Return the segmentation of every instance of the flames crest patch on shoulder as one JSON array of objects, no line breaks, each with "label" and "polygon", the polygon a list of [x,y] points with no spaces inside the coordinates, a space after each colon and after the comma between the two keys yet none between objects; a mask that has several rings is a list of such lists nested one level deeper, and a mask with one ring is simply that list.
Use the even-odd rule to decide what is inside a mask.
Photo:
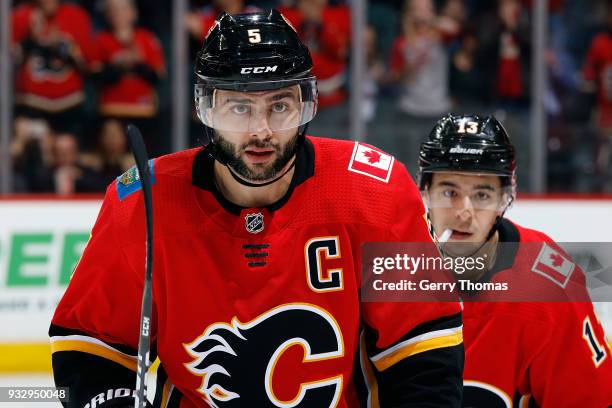
[{"label": "flames crest patch on shoulder", "polygon": [[[137,167],[133,166],[117,178],[116,187],[118,196],[120,200],[124,199],[135,192],[140,190],[142,188],[142,184],[140,180],[140,176]],[[154,184],[156,180],[154,172],[154,159],[150,159],[148,163],[149,168],[149,172],[151,180],[151,184]]]}]

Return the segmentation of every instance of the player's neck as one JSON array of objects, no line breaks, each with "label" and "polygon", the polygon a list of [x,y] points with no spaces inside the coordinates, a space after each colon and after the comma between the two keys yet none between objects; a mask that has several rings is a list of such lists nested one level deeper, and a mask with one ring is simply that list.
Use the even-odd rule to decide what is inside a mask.
[{"label": "player's neck", "polygon": [[[290,186],[295,169],[292,165],[294,161],[289,162],[282,172],[286,172],[283,177],[271,184],[258,187],[251,187],[243,185],[237,181],[226,166],[215,160],[214,169],[215,181],[218,189],[225,198],[231,202],[242,207],[250,208],[253,207],[263,207],[271,204],[281,199],[287,192]],[[288,166],[292,167],[287,171]]]},{"label": "player's neck", "polygon": [[499,237],[499,233],[497,230],[485,245],[483,247],[470,257],[475,258],[485,258],[485,267],[481,269],[474,269],[466,271],[464,275],[461,276],[461,279],[466,279],[475,282],[479,281],[486,272],[493,268],[496,260]]}]

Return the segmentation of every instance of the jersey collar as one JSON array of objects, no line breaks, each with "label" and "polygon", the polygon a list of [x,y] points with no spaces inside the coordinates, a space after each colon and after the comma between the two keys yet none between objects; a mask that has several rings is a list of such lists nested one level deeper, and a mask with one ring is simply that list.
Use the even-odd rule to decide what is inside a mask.
[{"label": "jersey collar", "polygon": [[[496,223],[496,227],[499,237],[497,251],[498,251],[494,266],[484,274],[478,281],[480,283],[490,282],[494,275],[500,272],[511,268],[514,264],[519,247],[520,235],[518,230],[514,224],[505,218],[499,218]],[[468,291],[462,294],[469,296],[474,296],[478,294],[478,291],[472,292]]]},{"label": "jersey collar", "polygon": [[[218,189],[214,182],[214,159],[207,153],[206,146],[199,151],[194,159],[192,169],[192,184],[197,187],[203,190],[209,191],[220,205],[227,211],[235,215],[240,215],[245,208],[230,201],[225,198]],[[275,202],[265,207],[270,212],[276,211],[282,208],[289,200],[295,188],[314,175],[314,165],[315,161],[314,148],[311,141],[305,138],[303,142],[299,144],[296,154],[295,169],[290,185],[285,195]]]}]

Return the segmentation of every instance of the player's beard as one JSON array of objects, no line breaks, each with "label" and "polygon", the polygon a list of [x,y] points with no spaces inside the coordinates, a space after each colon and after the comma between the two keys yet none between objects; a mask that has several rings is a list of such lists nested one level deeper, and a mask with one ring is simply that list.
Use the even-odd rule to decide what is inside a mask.
[{"label": "player's beard", "polygon": [[[297,133],[294,137],[288,141],[284,147],[256,139],[244,144],[237,148],[237,145],[226,140],[218,134],[216,136],[217,153],[222,162],[226,164],[232,171],[245,180],[252,182],[264,182],[275,178],[287,165],[295,155],[297,151],[299,135]],[[276,158],[275,160],[260,171],[252,170],[240,156],[249,147],[254,147],[262,149],[274,149]]]}]

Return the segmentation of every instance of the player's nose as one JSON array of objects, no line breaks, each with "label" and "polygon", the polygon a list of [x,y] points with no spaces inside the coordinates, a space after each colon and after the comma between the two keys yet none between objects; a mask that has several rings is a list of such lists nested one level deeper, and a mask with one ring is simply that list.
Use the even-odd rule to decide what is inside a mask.
[{"label": "player's nose", "polygon": [[468,223],[472,220],[473,216],[473,212],[471,210],[467,209],[458,210],[457,217],[461,222]]},{"label": "player's nose", "polygon": [[270,125],[269,119],[266,114],[252,114],[249,121],[249,132],[251,137],[268,138],[272,135],[273,131]]},{"label": "player's nose", "polygon": [[474,208],[470,198],[466,196],[461,200],[459,208],[457,208],[457,216],[461,221],[466,222],[471,220],[474,212]]}]

